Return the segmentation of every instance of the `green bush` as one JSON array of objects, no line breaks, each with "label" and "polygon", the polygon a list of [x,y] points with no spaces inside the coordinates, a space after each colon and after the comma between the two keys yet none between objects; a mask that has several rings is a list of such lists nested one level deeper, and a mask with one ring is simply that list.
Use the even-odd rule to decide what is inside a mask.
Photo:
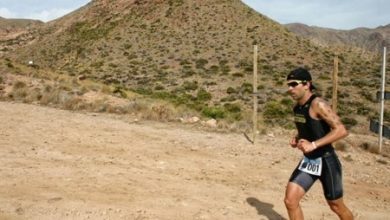
[{"label": "green bush", "polygon": [[226,92],[229,94],[237,93],[237,92],[234,88],[230,87],[228,87]]},{"label": "green bush", "polygon": [[293,108],[292,107],[294,104],[293,100],[290,98],[284,98],[281,100],[281,104],[282,104],[287,107],[289,108]]},{"label": "green bush", "polygon": [[218,107],[205,107],[204,109],[203,107],[202,114],[205,116],[210,118],[219,119],[217,118],[221,119],[225,117],[225,112],[222,108]]},{"label": "green bush", "polygon": [[265,105],[263,115],[265,119],[276,119],[286,117],[287,115],[285,108],[279,102],[275,101],[270,101]]},{"label": "green bush", "polygon": [[197,100],[202,101],[207,101],[211,100],[212,96],[211,94],[202,88],[200,89],[199,90],[197,94]]},{"label": "green bush", "polygon": [[160,85],[156,85],[154,89],[157,90],[163,90],[166,88],[164,86]]},{"label": "green bush", "polygon": [[209,74],[217,74],[219,71],[219,67],[215,65],[213,65],[206,71],[208,75]]},{"label": "green bush", "polygon": [[231,95],[229,96],[223,98],[222,97],[220,101],[223,102],[232,102],[238,99],[233,95]]},{"label": "green bush", "polygon": [[240,92],[241,91],[243,93],[252,93],[253,91],[253,85],[249,83],[243,83],[241,86]]},{"label": "green bush", "polygon": [[120,87],[115,87],[114,91],[113,89],[113,94],[115,94],[119,96],[119,97],[126,98],[128,97],[126,92]]},{"label": "green bush", "polygon": [[357,114],[365,116],[369,115],[369,114],[372,110],[371,108],[364,106],[359,106],[357,109]]},{"label": "green bush", "polygon": [[347,129],[349,129],[356,125],[357,124],[357,120],[353,118],[347,117],[345,117],[341,119],[342,123],[346,126]]},{"label": "green bush", "polygon": [[235,73],[233,73],[232,76],[237,78],[240,77],[244,77],[244,74],[239,72]]},{"label": "green bush", "polygon": [[239,104],[235,103],[231,104],[233,103],[227,103],[223,105],[225,106],[224,107],[228,112],[235,113],[241,112],[241,108]]},{"label": "green bush", "polygon": [[190,81],[184,81],[182,86],[186,91],[189,90],[194,90],[198,89],[198,82],[196,81],[188,82]]},{"label": "green bush", "polygon": [[204,59],[201,58],[201,59],[196,60],[196,68],[199,69],[204,69],[206,64],[208,63],[208,60]]},{"label": "green bush", "polygon": [[7,67],[12,68],[15,66],[10,62],[7,62],[6,66],[7,64]]},{"label": "green bush", "polygon": [[[288,116],[292,112],[291,108],[286,105],[276,101],[270,101],[265,104],[263,114],[264,122],[268,124],[272,125],[276,124],[283,127],[290,128],[292,123]],[[283,101],[284,104],[287,101]]]}]

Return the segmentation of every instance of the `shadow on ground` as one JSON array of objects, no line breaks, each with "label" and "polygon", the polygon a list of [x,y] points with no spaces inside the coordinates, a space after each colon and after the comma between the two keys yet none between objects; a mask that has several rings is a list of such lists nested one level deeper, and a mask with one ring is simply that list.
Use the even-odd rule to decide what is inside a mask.
[{"label": "shadow on ground", "polygon": [[254,197],[250,197],[246,200],[251,206],[255,207],[259,215],[264,216],[270,220],[286,220],[285,218],[278,213],[273,209],[274,205],[272,204],[263,202]]}]

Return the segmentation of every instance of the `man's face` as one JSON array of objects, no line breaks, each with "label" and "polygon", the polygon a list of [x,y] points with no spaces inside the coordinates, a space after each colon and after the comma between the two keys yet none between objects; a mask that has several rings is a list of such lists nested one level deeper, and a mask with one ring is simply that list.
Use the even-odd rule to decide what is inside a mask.
[{"label": "man's face", "polygon": [[290,80],[287,82],[288,90],[289,91],[287,91],[294,100],[298,100],[302,98],[307,90],[308,90],[308,85],[307,83],[300,80]]}]

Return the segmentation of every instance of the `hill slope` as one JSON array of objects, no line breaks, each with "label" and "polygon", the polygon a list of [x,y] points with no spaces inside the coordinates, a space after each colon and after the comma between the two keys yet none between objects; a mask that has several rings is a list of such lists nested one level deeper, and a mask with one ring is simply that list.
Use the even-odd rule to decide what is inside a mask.
[{"label": "hill slope", "polygon": [[284,125],[291,124],[286,118],[291,108],[291,102],[284,98],[286,89],[284,83],[286,73],[297,66],[304,66],[311,70],[319,89],[319,93],[330,99],[331,92],[331,75],[334,55],[338,54],[340,58],[340,114],[346,117],[354,116],[348,121],[363,120],[376,114],[371,105],[374,101],[375,89],[379,87],[380,60],[371,60],[352,51],[334,51],[316,46],[290,32],[286,28],[256,12],[238,0],[205,0],[201,1],[179,0],[114,1],[96,0],[76,11],[46,25],[39,31],[39,35],[34,43],[22,48],[8,57],[11,67],[16,61],[23,65],[32,60],[42,69],[48,69],[56,74],[66,74],[77,77],[81,76],[116,86],[120,89],[129,89],[139,93],[169,100],[177,104],[185,104],[209,117],[239,120],[246,116],[246,111],[251,109],[253,44],[257,44],[259,48],[260,93],[259,97],[260,109],[268,115],[264,115],[265,120]]},{"label": "hill slope", "polygon": [[21,46],[29,43],[34,40],[34,34],[44,23],[40,21],[36,20],[24,19],[8,19],[0,17],[0,57],[7,52],[12,51]]}]

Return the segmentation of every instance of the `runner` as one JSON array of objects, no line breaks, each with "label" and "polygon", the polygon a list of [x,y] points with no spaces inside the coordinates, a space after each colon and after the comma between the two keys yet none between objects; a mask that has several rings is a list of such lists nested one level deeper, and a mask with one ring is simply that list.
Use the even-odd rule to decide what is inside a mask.
[{"label": "runner", "polygon": [[331,209],[343,220],[350,220],[354,217],[343,201],[342,172],[340,163],[333,147],[332,143],[347,136],[348,133],[338,116],[324,100],[316,96],[313,92],[315,88],[312,83],[312,78],[310,74],[306,69],[299,68],[290,72],[287,77],[288,92],[296,102],[294,109],[294,119],[298,133],[290,142],[291,147],[301,150],[303,153],[303,158],[293,172],[289,180],[286,191],[284,202],[291,220],[298,220],[303,219],[303,213],[299,203],[300,201],[316,180],[320,180],[324,191],[324,195]]}]

